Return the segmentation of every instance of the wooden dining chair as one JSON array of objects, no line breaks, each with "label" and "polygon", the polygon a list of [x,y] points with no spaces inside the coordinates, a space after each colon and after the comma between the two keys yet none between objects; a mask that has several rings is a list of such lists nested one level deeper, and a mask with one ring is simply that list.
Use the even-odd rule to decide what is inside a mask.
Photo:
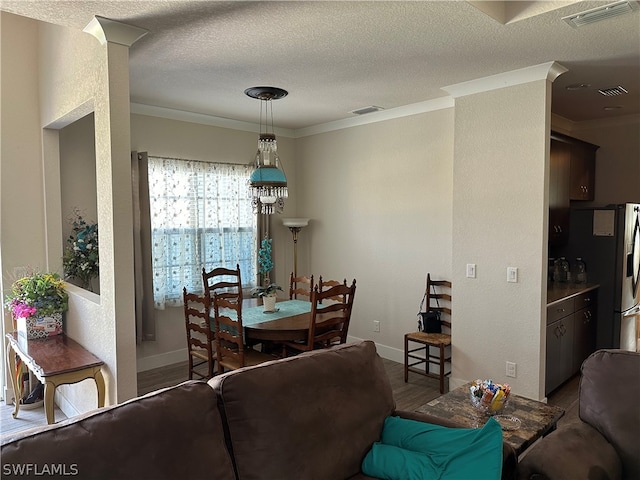
[{"label": "wooden dining chair", "polygon": [[290,280],[289,299],[298,299],[298,295],[302,296],[307,297],[306,299],[310,300],[312,292],[314,285],[314,279],[313,275],[310,277],[302,276],[294,277],[293,271],[290,276]]},{"label": "wooden dining chair", "polygon": [[[319,285],[315,285],[311,298],[311,309],[308,333],[306,342],[283,342],[283,357],[287,356],[287,351],[293,351],[297,353],[322,348],[326,348],[336,344],[346,342],[356,288],[356,280],[354,279],[350,287],[346,282],[329,288],[320,292]],[[338,298],[342,299],[323,304],[323,300]]]},{"label": "wooden dining chair", "polygon": [[277,359],[277,357],[255,350],[245,345],[244,338],[244,332],[242,320],[242,294],[231,295],[227,293],[220,293],[214,292],[213,296],[214,316],[214,332],[216,356],[218,365],[218,373],[223,373],[225,368],[229,370],[234,370],[242,367],[255,365]]},{"label": "wooden dining chair", "polygon": [[[321,292],[325,291],[330,288],[341,285],[346,284],[346,278],[342,282],[335,280],[324,280],[322,276],[320,276],[318,285],[319,287],[319,291]],[[332,297],[325,297],[325,299],[333,300],[334,301],[343,302],[344,299],[339,295],[336,295]]]},{"label": "wooden dining chair", "polygon": [[[422,331],[404,334],[404,381],[408,382],[408,373],[412,372],[439,379],[440,394],[444,393],[445,377],[451,374],[451,282],[446,280],[432,280],[429,273],[427,277],[425,296],[426,300],[426,310],[436,311],[440,312],[442,333],[429,333]],[[410,342],[419,346],[410,349]],[[436,371],[431,371],[431,365],[436,365]],[[424,369],[416,367],[424,364]],[[447,371],[446,363],[450,364]],[[432,349],[438,353],[432,353]]]},{"label": "wooden dining chair", "polygon": [[[208,379],[214,377],[214,362],[215,360],[213,348],[214,339],[210,326],[210,302],[207,296],[200,296],[196,294],[187,292],[186,288],[183,288],[183,293],[184,313],[187,339],[188,359],[188,374],[189,380],[192,380],[194,374],[203,379]],[[207,370],[207,374],[200,373],[196,368],[204,364],[208,364]]]},{"label": "wooden dining chair", "polygon": [[210,298],[210,303],[213,304],[213,293],[221,293],[232,298],[238,294],[242,303],[242,284],[239,264],[237,264],[235,270],[224,267],[217,267],[207,272],[203,266],[202,275],[205,294]]}]

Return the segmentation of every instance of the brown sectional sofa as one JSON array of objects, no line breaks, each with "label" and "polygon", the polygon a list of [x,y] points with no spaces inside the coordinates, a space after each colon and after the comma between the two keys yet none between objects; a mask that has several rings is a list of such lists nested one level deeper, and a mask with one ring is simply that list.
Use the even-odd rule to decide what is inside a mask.
[{"label": "brown sectional sofa", "polygon": [[[375,440],[379,439],[385,417],[392,415],[443,424],[427,415],[395,410],[391,387],[382,362],[371,341],[316,351],[217,376],[208,382],[191,381],[54,425],[2,438],[2,478],[63,478],[71,471],[77,479],[184,479],[243,480],[368,479],[360,470],[361,462]],[[503,450],[503,478],[514,478],[517,462],[513,450],[505,444]],[[43,476],[43,468],[59,475]]]},{"label": "brown sectional sofa", "polygon": [[555,480],[578,479],[601,480],[640,480],[640,353],[628,351],[611,349],[598,351],[590,355],[582,364],[578,397],[579,420],[560,426],[526,451],[519,466],[519,479],[524,480]]}]

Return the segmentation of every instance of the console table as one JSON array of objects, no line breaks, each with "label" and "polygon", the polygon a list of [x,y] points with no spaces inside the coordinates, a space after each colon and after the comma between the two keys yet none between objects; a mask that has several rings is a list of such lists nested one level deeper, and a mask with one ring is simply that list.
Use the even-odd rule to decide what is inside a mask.
[{"label": "console table", "polygon": [[[538,439],[555,429],[558,421],[564,414],[564,410],[560,407],[548,405],[544,403],[516,395],[512,393],[509,397],[508,401],[500,414],[517,417],[521,423],[519,428],[515,430],[503,430],[503,437],[505,442],[513,447],[518,456]],[[418,408],[417,412],[425,413],[454,422],[465,428],[480,428],[488,421],[488,414],[482,413],[472,405],[470,397],[470,382],[445,394]]]},{"label": "console table", "polygon": [[[44,404],[47,423],[51,424],[55,423],[54,408],[54,399],[55,389],[59,385],[76,383],[86,379],[93,379],[97,385],[98,407],[103,407],[105,400],[105,385],[101,369],[102,361],[75,341],[63,334],[52,336],[46,338],[28,339],[14,332],[6,335],[8,340],[7,357],[14,392],[18,392],[16,380],[16,354],[20,357],[22,361],[44,386]],[[15,407],[12,415],[16,419],[20,406],[20,398],[15,398]]]}]

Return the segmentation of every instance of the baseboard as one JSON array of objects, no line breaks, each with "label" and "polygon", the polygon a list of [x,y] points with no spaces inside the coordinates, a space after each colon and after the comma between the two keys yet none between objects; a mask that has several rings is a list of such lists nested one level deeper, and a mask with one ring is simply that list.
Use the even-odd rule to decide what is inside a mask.
[{"label": "baseboard", "polygon": [[[374,341],[378,354],[383,358],[399,363],[404,364],[404,350],[399,349],[382,344],[378,343]],[[348,335],[347,340],[349,343],[358,342],[365,340],[357,337],[349,336]]]},{"label": "baseboard", "polygon": [[186,348],[178,350],[172,351],[161,354],[137,358],[137,372],[142,372],[182,362],[186,362],[188,358]]}]

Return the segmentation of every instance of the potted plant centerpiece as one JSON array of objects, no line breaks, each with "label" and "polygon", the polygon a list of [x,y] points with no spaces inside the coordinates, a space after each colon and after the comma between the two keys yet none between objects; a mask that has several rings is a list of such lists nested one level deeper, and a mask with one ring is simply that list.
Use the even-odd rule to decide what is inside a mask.
[{"label": "potted plant centerpiece", "polygon": [[266,312],[272,312],[276,311],[275,305],[276,303],[276,294],[277,290],[282,291],[282,288],[276,284],[270,282],[270,272],[273,268],[271,244],[272,240],[265,236],[261,243],[261,247],[258,253],[258,262],[260,267],[259,272],[262,275],[263,285],[253,289],[253,295],[262,298],[265,313]]},{"label": "potted plant centerpiece", "polygon": [[62,313],[68,309],[68,297],[64,281],[55,273],[33,273],[15,281],[12,286],[12,292],[7,295],[5,305],[12,312],[16,329],[20,335],[30,338],[41,338],[62,333]]},{"label": "potted plant centerpiece", "polygon": [[262,298],[265,313],[266,312],[272,312],[276,311],[275,305],[277,298],[276,293],[278,290],[282,291],[282,288],[278,285],[274,283],[265,286],[259,286],[253,289],[253,295]]}]

